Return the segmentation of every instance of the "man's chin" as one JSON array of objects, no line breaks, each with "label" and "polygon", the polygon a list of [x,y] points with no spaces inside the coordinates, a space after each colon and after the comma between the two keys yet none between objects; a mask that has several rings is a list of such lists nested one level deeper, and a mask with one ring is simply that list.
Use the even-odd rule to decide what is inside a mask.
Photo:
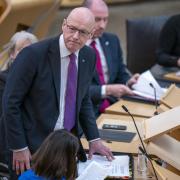
[{"label": "man's chin", "polygon": [[95,33],[93,37],[95,38],[93,39],[101,37],[103,33],[104,32],[98,32],[96,33]]}]

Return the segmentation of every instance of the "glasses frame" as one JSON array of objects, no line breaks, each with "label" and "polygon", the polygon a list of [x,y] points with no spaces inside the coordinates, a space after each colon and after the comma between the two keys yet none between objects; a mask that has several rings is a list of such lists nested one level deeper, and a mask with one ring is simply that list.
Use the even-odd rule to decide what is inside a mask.
[{"label": "glasses frame", "polygon": [[79,29],[76,27],[72,25],[69,25],[66,18],[65,20],[64,18],[65,24],[65,25],[67,28],[69,32],[69,33],[76,34],[74,33],[78,32],[79,36],[86,38],[90,36],[91,34],[91,32],[89,32],[86,30]]}]

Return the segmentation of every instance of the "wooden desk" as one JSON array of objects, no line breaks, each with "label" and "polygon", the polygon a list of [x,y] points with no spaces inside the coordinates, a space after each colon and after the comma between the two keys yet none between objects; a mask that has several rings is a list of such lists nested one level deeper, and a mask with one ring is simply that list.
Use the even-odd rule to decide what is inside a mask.
[{"label": "wooden desk", "polygon": [[[136,132],[133,122],[130,118],[130,117],[123,115],[122,115],[103,114],[97,119],[97,124],[99,129],[102,129],[103,124],[113,124],[126,125],[127,127],[127,131],[132,132]],[[138,139],[137,133],[136,135],[132,141],[131,143],[120,142],[110,141],[103,141],[104,144],[112,150],[110,151],[117,152],[125,152],[130,153],[137,154],[138,148],[139,143],[140,145],[139,137]],[[146,118],[138,117],[137,116],[136,121],[137,125],[141,135],[143,136],[143,132],[142,131],[144,128],[143,129],[142,124],[141,122]],[[85,140],[87,139],[81,139],[83,145],[85,149],[88,149],[88,142]]]},{"label": "wooden desk", "polygon": [[144,118],[152,117],[154,114],[155,110],[155,106],[152,104],[147,104],[139,102],[134,102],[126,100],[121,100],[116,103],[115,103],[106,109],[105,112],[111,114],[123,115],[127,115],[127,111],[126,113],[122,108],[122,105],[125,105],[131,113],[132,114],[135,116],[140,117],[146,117]]},{"label": "wooden desk", "polygon": [[[138,146],[140,143],[139,139],[136,135],[132,141],[131,143],[117,142],[113,141],[109,142],[103,141],[104,144],[112,150],[110,151],[117,152],[123,152],[130,153],[134,154],[135,159],[134,162],[134,179],[137,180],[155,180],[155,178],[149,176],[149,172],[148,174],[140,174],[137,170],[137,159],[135,155],[136,155],[138,150]],[[136,130],[132,121],[129,116],[122,115],[102,114],[97,120],[97,124],[99,129],[101,129],[104,123],[118,124],[125,125],[127,126],[127,131],[136,132]],[[159,180],[178,180],[179,178],[179,176],[168,170],[155,164],[156,170]],[[147,119],[146,118],[138,117],[136,117],[136,120],[137,126],[140,132],[141,136],[143,136],[144,132],[141,131],[144,129],[142,126],[143,123],[141,122]],[[82,138],[81,141],[83,145],[84,148],[87,149],[89,148],[86,139]]]},{"label": "wooden desk", "polygon": [[166,88],[170,86],[173,82],[174,84],[175,82],[176,86],[180,87],[180,82],[174,81],[166,80],[164,77],[165,74],[173,72],[176,72],[180,69],[177,67],[166,67],[156,64],[150,69],[150,70],[153,75],[160,85],[162,87],[166,87]]}]

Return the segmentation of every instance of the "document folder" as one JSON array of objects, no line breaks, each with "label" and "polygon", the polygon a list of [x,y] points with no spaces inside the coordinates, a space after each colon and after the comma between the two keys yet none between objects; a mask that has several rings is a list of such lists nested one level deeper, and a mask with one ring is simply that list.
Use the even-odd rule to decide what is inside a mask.
[{"label": "document folder", "polygon": [[110,141],[125,142],[130,143],[135,136],[136,134],[135,132],[131,132],[116,130],[109,130],[99,129],[100,138],[104,140]]}]

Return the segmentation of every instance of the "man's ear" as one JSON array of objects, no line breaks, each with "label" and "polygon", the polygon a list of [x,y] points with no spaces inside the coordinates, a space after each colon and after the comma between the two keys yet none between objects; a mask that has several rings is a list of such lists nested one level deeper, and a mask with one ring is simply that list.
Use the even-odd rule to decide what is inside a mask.
[{"label": "man's ear", "polygon": [[61,28],[63,32],[64,30],[64,28],[66,24],[66,20],[64,18]]},{"label": "man's ear", "polygon": [[95,29],[94,27],[93,29],[89,35],[89,39],[92,39],[94,35]]}]

